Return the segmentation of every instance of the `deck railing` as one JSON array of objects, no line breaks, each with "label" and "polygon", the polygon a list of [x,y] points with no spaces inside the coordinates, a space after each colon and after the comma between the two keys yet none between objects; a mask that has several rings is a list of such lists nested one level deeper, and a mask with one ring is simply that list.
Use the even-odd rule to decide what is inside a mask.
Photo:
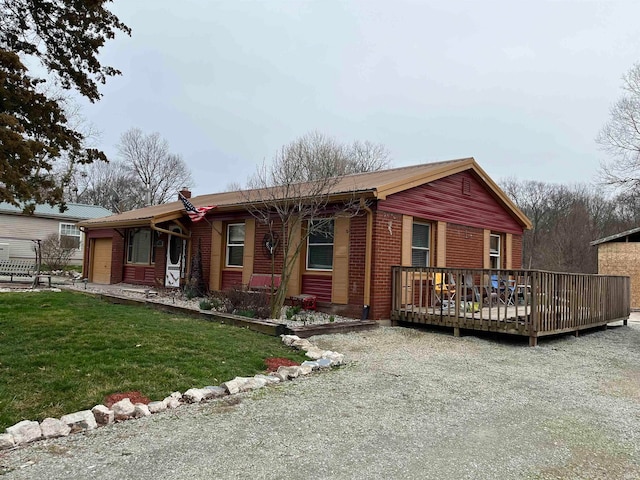
[{"label": "deck railing", "polygon": [[564,273],[533,270],[510,270],[392,267],[392,319],[409,322],[448,326],[452,327],[457,335],[460,329],[487,330],[529,336],[532,344],[536,344],[538,336],[581,330],[628,318],[630,311],[630,277]]}]

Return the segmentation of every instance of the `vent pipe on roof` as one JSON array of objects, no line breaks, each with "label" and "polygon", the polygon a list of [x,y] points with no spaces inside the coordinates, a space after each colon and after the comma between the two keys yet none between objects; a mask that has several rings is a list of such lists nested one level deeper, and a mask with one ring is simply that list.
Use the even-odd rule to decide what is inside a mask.
[{"label": "vent pipe on roof", "polygon": [[[191,191],[185,187],[179,192],[184,198],[189,199],[191,198]],[[178,196],[178,200],[180,199]]]}]

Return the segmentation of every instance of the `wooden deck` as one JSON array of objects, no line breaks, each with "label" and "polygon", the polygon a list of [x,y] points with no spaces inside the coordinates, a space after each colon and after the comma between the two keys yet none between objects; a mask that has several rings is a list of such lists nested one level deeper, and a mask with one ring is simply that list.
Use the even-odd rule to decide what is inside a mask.
[{"label": "wooden deck", "polygon": [[532,346],[536,346],[538,337],[571,332],[577,335],[580,330],[606,325],[613,322],[623,321],[625,325],[630,314],[630,277],[560,273],[531,270],[479,270],[434,268],[392,267],[392,285],[393,293],[391,317],[393,321],[452,327],[455,335],[460,335],[461,330],[480,330],[527,336]]}]

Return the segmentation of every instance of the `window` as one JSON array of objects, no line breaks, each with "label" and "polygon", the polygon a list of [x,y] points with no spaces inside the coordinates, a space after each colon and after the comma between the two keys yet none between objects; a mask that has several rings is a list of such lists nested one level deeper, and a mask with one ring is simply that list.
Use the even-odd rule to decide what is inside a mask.
[{"label": "window", "polygon": [[76,249],[80,248],[81,233],[77,225],[68,223],[60,223],[59,229],[60,243],[61,248],[72,248]]},{"label": "window", "polygon": [[490,234],[490,269],[501,269],[501,236],[497,234]]},{"label": "window", "polygon": [[127,246],[127,263],[146,264],[150,264],[155,263],[155,247],[159,237],[159,232],[146,228],[137,228],[128,231]]},{"label": "window", "polygon": [[226,266],[242,267],[243,265],[244,244],[245,232],[245,224],[229,224],[227,227],[227,237],[226,260]]},{"label": "window", "polygon": [[331,271],[333,267],[334,226],[334,220],[314,220],[309,222],[309,229],[312,233],[308,236],[307,243],[307,270],[318,270]]},{"label": "window", "polygon": [[417,267],[426,267],[430,265],[430,224],[413,223],[412,236],[412,266]]}]

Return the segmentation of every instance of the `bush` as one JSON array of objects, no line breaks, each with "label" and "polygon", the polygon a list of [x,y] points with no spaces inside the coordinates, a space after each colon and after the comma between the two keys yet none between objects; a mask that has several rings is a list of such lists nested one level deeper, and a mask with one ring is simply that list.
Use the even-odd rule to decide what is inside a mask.
[{"label": "bush", "polygon": [[301,307],[299,305],[295,305],[297,306],[290,307],[286,309],[285,314],[287,319],[290,320],[301,311]]},{"label": "bush", "polygon": [[[243,290],[241,287],[233,287],[225,292],[226,298],[225,305],[227,312],[262,319],[269,318],[270,314],[270,299],[268,294],[260,292],[251,292]],[[245,314],[251,312],[250,316]]]},{"label": "bush", "polygon": [[206,299],[205,300],[201,300],[199,303],[199,308],[202,310],[211,310],[213,309],[213,305],[212,302]]},{"label": "bush", "polygon": [[65,270],[71,258],[77,249],[73,243],[67,240],[69,237],[64,237],[60,238],[58,234],[50,234],[42,241],[41,246],[42,263],[46,264],[50,270]]}]

